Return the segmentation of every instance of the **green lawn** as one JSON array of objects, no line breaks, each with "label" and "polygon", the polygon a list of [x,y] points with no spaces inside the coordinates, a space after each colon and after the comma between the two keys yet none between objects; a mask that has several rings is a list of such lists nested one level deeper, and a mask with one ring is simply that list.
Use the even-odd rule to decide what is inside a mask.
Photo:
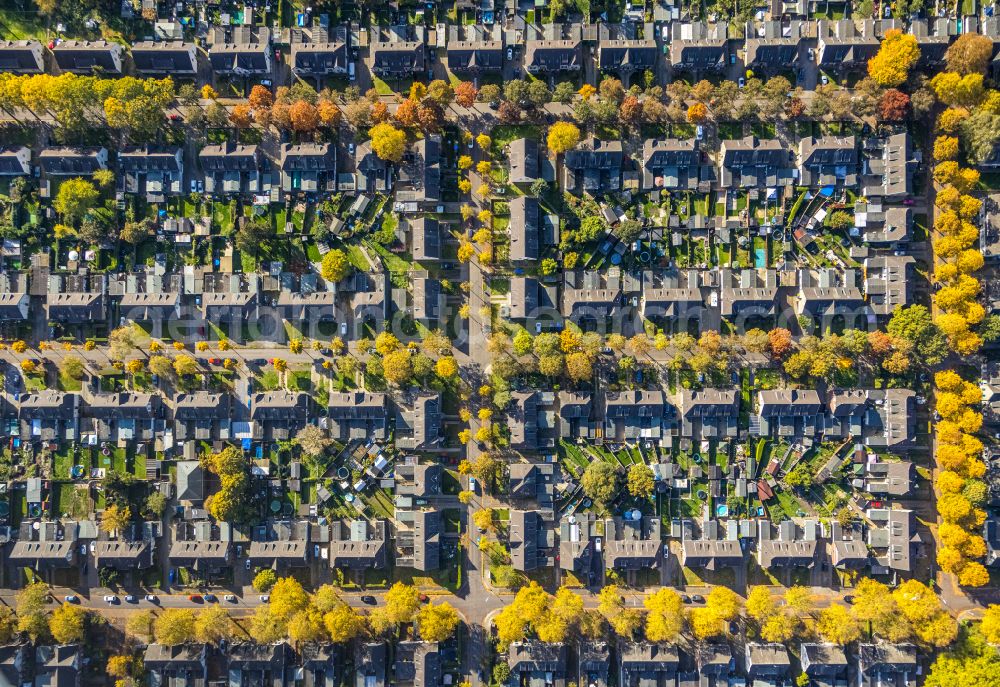
[{"label": "green lawn", "polygon": [[44,39],[46,35],[45,21],[38,12],[33,9],[35,5],[31,4],[31,10],[21,11],[5,6],[0,8],[0,38],[7,40],[20,40],[33,38]]},{"label": "green lawn", "polygon": [[73,463],[73,459],[71,455],[67,453],[63,454],[61,453],[54,456],[54,477],[58,480],[69,480],[71,475],[71,470]]}]

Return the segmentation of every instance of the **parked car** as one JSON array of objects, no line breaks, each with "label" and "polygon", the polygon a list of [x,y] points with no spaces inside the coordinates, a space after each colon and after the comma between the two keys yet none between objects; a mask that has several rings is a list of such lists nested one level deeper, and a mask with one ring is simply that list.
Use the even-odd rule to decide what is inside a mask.
[{"label": "parked car", "polygon": [[118,598],[112,595],[107,595],[103,597],[104,601],[110,605],[114,605],[119,603]]},{"label": "parked car", "polygon": [[251,568],[251,561],[248,559],[247,558],[245,565],[245,569],[249,571]]},{"label": "parked car", "polygon": [[236,603],[237,599],[238,598],[234,595],[232,594],[228,594],[223,597],[224,599],[227,603]]},{"label": "parked car", "polygon": [[136,596],[132,595],[127,595],[124,600],[128,603],[133,603],[131,604],[137,603],[138,600]]},{"label": "parked car", "polygon": [[508,47],[506,53],[506,57],[508,61],[512,61],[513,59],[513,49],[512,47]]},{"label": "parked car", "polygon": [[207,602],[211,603],[215,603],[218,601],[217,597],[213,594],[205,594],[203,599]]},{"label": "parked car", "polygon": [[370,595],[361,595],[361,601],[366,604],[371,605],[376,605],[376,600],[374,596]]},{"label": "parked car", "polygon": [[195,603],[200,603],[204,600],[203,599],[201,595],[193,594],[192,595],[188,595],[188,600]]},{"label": "parked car", "polygon": [[72,604],[80,603],[79,597],[75,595],[66,595],[63,600],[68,603],[74,603]]},{"label": "parked car", "polygon": [[146,596],[145,594],[145,599],[147,602],[155,604],[158,603],[158,599],[156,595],[151,594],[147,594]]},{"label": "parked car", "polygon": [[263,603],[268,603],[270,598],[269,595],[265,594],[259,596],[259,600]]}]

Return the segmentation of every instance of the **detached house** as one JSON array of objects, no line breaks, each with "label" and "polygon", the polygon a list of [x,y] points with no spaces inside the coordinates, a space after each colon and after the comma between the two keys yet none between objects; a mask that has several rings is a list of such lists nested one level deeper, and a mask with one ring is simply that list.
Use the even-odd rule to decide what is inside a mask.
[{"label": "detached house", "polygon": [[196,73],[198,68],[197,59],[197,48],[194,43],[178,41],[141,41],[132,45],[131,52],[133,62],[136,70],[139,74],[151,76],[192,75]]},{"label": "detached house", "polygon": [[122,60],[125,51],[123,45],[103,40],[91,41],[63,40],[52,47],[52,52],[56,65],[60,71],[86,75],[95,74],[109,74],[118,75],[122,74]]}]

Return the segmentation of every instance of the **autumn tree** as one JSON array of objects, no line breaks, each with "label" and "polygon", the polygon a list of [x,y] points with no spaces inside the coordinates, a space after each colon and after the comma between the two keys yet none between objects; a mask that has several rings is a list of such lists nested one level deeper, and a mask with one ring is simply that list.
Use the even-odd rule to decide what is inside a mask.
[{"label": "autumn tree", "polygon": [[907,80],[910,70],[920,57],[920,52],[915,35],[902,33],[899,29],[891,29],[886,32],[878,53],[868,61],[868,72],[872,79],[881,86],[888,87],[895,87],[901,85]]},{"label": "autumn tree", "polygon": [[879,119],[886,121],[902,121],[908,116],[910,105],[910,97],[905,93],[895,88],[890,88],[884,92],[878,102],[877,111]]},{"label": "autumn tree", "polygon": [[194,626],[195,639],[199,642],[217,645],[220,641],[231,638],[233,632],[232,621],[227,611],[219,606],[212,606],[200,612],[196,618]]},{"label": "autumn tree", "polygon": [[442,642],[450,638],[454,633],[460,621],[457,610],[446,601],[439,604],[429,604],[420,609],[417,615],[417,624],[420,637],[423,641],[434,642]]},{"label": "autumn tree", "polygon": [[820,611],[816,630],[822,638],[829,642],[843,646],[849,645],[861,637],[861,629],[857,620],[845,606],[838,604],[834,604]]},{"label": "autumn tree", "polygon": [[196,637],[196,617],[193,610],[180,608],[167,608],[157,617],[154,623],[154,635],[157,643],[170,646],[192,642]]},{"label": "autumn tree", "polygon": [[684,611],[683,602],[679,595],[672,589],[665,587],[652,594],[647,596],[644,602],[647,613],[645,630],[647,639],[652,642],[661,642],[674,643],[680,635],[684,627]]},{"label": "autumn tree", "polygon": [[387,123],[382,123],[376,125],[369,130],[373,150],[380,159],[393,162],[399,162],[405,149],[406,141],[406,133]]},{"label": "autumn tree", "polygon": [[555,123],[550,127],[547,138],[547,146],[554,152],[558,154],[563,153],[574,148],[579,143],[580,137],[580,131],[577,126],[569,122],[560,121]]},{"label": "autumn tree", "polygon": [[64,603],[55,609],[49,619],[49,630],[54,640],[59,644],[73,644],[81,642],[84,638],[85,632],[85,623],[87,611],[79,606],[68,603]]},{"label": "autumn tree", "polygon": [[298,100],[289,107],[289,116],[291,128],[294,132],[304,133],[311,132],[318,128],[320,122],[320,118],[318,110],[314,105],[304,100]]},{"label": "autumn tree", "polygon": [[975,73],[985,73],[993,54],[993,43],[990,38],[979,33],[962,33],[948,48],[945,54],[945,59],[948,71],[963,75]]},{"label": "autumn tree", "polygon": [[341,249],[337,248],[329,251],[322,257],[320,273],[324,280],[331,282],[338,282],[349,276],[353,268],[346,253]]},{"label": "autumn tree", "polygon": [[651,468],[647,465],[643,463],[634,463],[629,469],[627,481],[628,490],[631,495],[644,498],[648,498],[652,494],[654,487],[654,476]]},{"label": "autumn tree", "polygon": [[473,82],[467,81],[463,81],[456,85],[454,89],[455,102],[462,107],[472,107],[478,94],[478,91]]},{"label": "autumn tree", "polygon": [[420,606],[419,591],[413,586],[397,582],[385,593],[385,610],[390,620],[396,624],[402,624],[412,622]]}]

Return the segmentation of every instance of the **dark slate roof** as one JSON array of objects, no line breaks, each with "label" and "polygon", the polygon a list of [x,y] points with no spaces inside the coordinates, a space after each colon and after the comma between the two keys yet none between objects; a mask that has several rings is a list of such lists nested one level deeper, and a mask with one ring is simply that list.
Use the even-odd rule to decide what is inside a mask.
[{"label": "dark slate roof", "polygon": [[22,74],[31,73],[41,73],[44,69],[43,47],[38,40],[27,40],[11,41],[0,41],[0,71]]},{"label": "dark slate roof", "polygon": [[371,49],[373,57],[373,71],[378,75],[403,76],[411,75],[424,70],[425,56],[426,50],[423,42],[415,41],[411,42],[375,43]]},{"label": "dark slate roof", "polygon": [[121,54],[124,49],[121,45],[102,40],[98,41],[84,41],[66,40],[52,48],[52,53],[58,66],[62,71],[79,72],[90,72],[96,70],[112,73],[119,73],[121,69]]},{"label": "dark slate roof", "polygon": [[503,47],[501,42],[497,41],[476,42],[470,41],[448,43],[447,59],[450,70],[458,72],[471,72],[498,71],[502,69],[503,55]]},{"label": "dark slate roof", "polygon": [[633,70],[638,71],[655,68],[658,52],[655,40],[648,40],[607,40],[599,43],[599,68],[603,70]]},{"label": "dark slate roof", "polygon": [[133,44],[131,51],[133,61],[138,72],[171,73],[194,73],[197,69],[196,47],[191,43],[171,41],[143,41]]},{"label": "dark slate roof", "polygon": [[122,171],[137,172],[167,171],[176,173],[182,170],[178,163],[177,154],[182,148],[142,146],[144,147],[125,147],[119,153],[119,167]]},{"label": "dark slate roof", "polygon": [[300,74],[325,74],[333,72],[346,72],[348,68],[348,49],[346,44],[342,42],[333,42],[331,43],[293,43],[291,51],[291,62],[293,70]]},{"label": "dark slate roof", "polygon": [[514,261],[535,260],[539,258],[540,230],[540,208],[537,198],[522,196],[517,196],[510,201],[510,232],[511,238],[510,259]]},{"label": "dark slate roof", "polygon": [[305,143],[296,145],[285,142],[282,146],[280,166],[284,172],[303,171],[335,171],[336,165],[335,148],[333,144],[325,143]]},{"label": "dark slate roof", "polygon": [[43,172],[47,174],[82,175],[90,175],[102,168],[98,156],[103,149],[99,148],[82,148],[50,147],[42,150],[39,155],[38,162]]},{"label": "dark slate roof", "polygon": [[199,158],[204,171],[251,171],[257,169],[259,158],[257,145],[241,145],[231,142],[220,145],[210,145],[200,149]]},{"label": "dark slate roof", "polygon": [[581,42],[572,40],[544,40],[540,41],[527,41],[524,64],[529,71],[556,71],[570,69],[579,69],[581,64]]},{"label": "dark slate roof", "polygon": [[8,147],[0,148],[0,175],[26,175],[31,173],[30,162],[31,155],[30,150],[26,147],[22,146],[18,148],[14,147]]}]

